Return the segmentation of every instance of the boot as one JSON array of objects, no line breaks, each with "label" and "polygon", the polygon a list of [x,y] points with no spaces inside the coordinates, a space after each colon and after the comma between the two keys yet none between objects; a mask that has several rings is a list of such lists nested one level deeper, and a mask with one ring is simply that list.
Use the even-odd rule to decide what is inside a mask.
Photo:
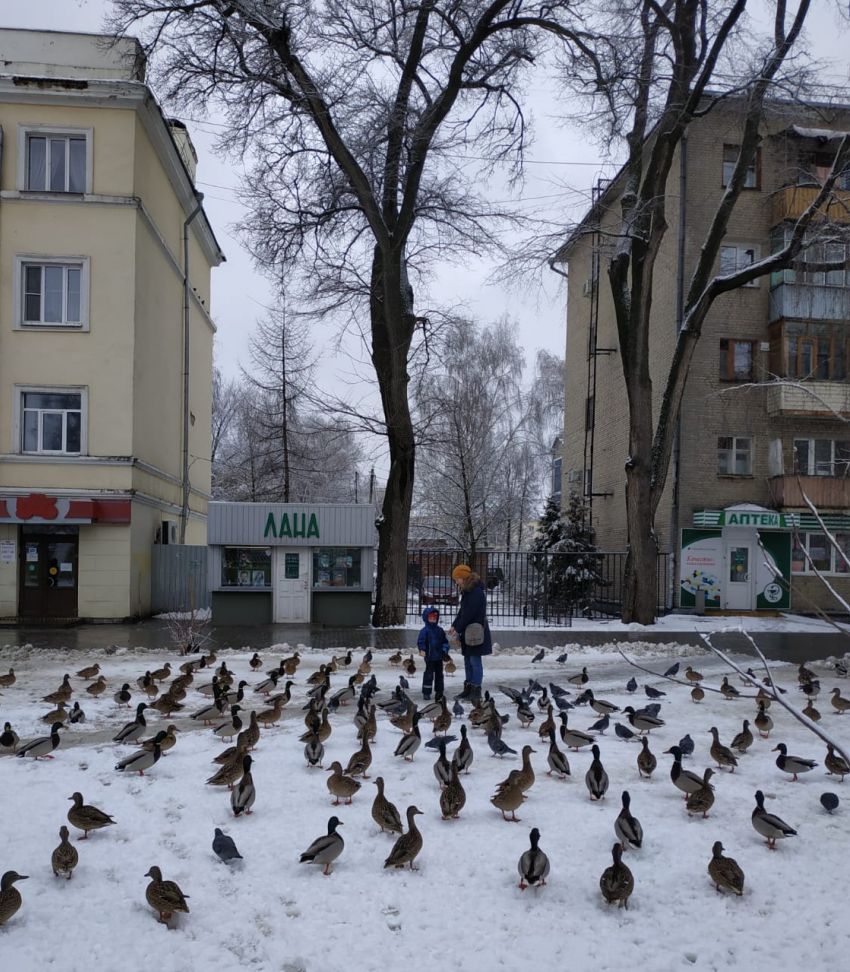
[{"label": "boot", "polygon": [[469,699],[471,695],[472,685],[468,682],[464,682],[463,691],[454,697],[458,700],[464,701]]}]

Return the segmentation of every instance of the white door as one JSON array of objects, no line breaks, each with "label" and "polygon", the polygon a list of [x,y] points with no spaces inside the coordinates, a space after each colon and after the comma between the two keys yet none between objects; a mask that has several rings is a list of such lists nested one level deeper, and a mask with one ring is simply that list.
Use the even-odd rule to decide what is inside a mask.
[{"label": "white door", "polygon": [[297,548],[277,547],[275,551],[275,614],[274,619],[276,623],[310,622],[310,592],[309,583],[310,561],[309,550],[305,548]]},{"label": "white door", "polygon": [[727,568],[726,601],[725,608],[733,610],[754,610],[753,596],[755,572],[754,553],[755,544],[751,541],[730,540],[727,544]]}]

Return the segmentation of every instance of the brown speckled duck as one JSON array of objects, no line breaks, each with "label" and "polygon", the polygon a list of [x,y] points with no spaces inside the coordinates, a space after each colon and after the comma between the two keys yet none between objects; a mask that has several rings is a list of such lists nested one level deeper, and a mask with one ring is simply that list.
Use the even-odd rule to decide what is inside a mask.
[{"label": "brown speckled duck", "polygon": [[116,820],[93,805],[85,805],[81,792],[76,792],[68,799],[73,801],[73,807],[68,811],[67,818],[70,823],[77,828],[84,831],[84,836],[79,840],[86,840],[89,832],[116,824]]},{"label": "brown speckled duck", "polygon": [[723,845],[719,840],[713,844],[712,857],[707,869],[710,877],[719,893],[724,888],[741,897],[744,889],[744,873],[740,867],[734,859],[723,856]]},{"label": "brown speckled duck", "polygon": [[159,923],[167,923],[173,913],[181,913],[188,914],[190,910],[186,902],[186,897],[175,882],[163,880],[161,871],[159,867],[153,865],[144,876],[152,878],[146,889],[146,899],[148,903],[159,915],[158,919]]},{"label": "brown speckled duck", "polygon": [[341,798],[349,805],[352,801],[353,795],[358,792],[362,784],[351,776],[345,776],[340,762],[335,760],[328,771],[331,775],[327,779],[327,787],[330,793],[336,798],[331,805],[339,806]]},{"label": "brown speckled duck", "polygon": [[423,847],[423,838],[415,823],[415,816],[423,814],[416,806],[412,805],[407,808],[407,815],[408,831],[399,837],[384,864],[384,868],[403,868],[407,863],[411,870],[416,870],[413,863]]},{"label": "brown speckled duck", "polygon": [[384,794],[384,781],[382,777],[377,777],[373,782],[377,786],[378,791],[372,806],[371,814],[373,819],[380,827],[382,832],[388,831],[403,834],[403,826],[398,809]]},{"label": "brown speckled duck", "polygon": [[64,873],[70,881],[74,868],[78,865],[79,856],[78,851],[71,844],[69,840],[69,831],[66,825],[62,825],[59,832],[60,836],[60,845],[53,850],[51,860],[54,877]]},{"label": "brown speckled duck", "polygon": [[28,875],[21,875],[12,870],[4,873],[0,881],[0,926],[5,925],[7,921],[15,915],[22,905],[22,898],[19,892],[14,886],[16,882],[28,879]]}]

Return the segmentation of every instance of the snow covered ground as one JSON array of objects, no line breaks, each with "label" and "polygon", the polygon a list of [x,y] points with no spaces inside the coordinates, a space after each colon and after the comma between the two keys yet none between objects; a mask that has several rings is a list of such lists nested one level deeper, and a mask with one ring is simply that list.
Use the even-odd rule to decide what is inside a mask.
[{"label": "snow covered ground", "polygon": [[[387,796],[402,810],[415,802],[425,843],[417,872],[382,870],[394,838],[379,832],[369,813],[376,790],[368,779],[350,806],[332,808],[324,772],[305,768],[301,735],[306,676],[330,655],[304,648],[294,694],[280,727],[262,732],[253,772],[258,794],[252,817],[232,819],[227,791],[203,785],[223,744],[183,715],[172,719],[183,731],[175,748],[143,778],[116,773],[114,764],[132,750],[109,740],[133,712],[113,702],[111,691],[175,656],[127,649],[112,654],[0,649],[0,672],[14,666],[19,680],[0,697],[0,722],[10,721],[24,741],[47,731],[38,718],[52,707],[38,700],[59,686],[61,675],[98,660],[112,690],[93,701],[73,679],[88,722],[67,730],[53,762],[1,757],[2,829],[0,872],[12,869],[31,877],[18,885],[24,906],[0,931],[0,964],[5,972],[116,970],[246,969],[327,972],[447,968],[498,972],[561,962],[576,970],[765,969],[826,968],[850,947],[845,894],[850,836],[850,784],[823,775],[824,746],[774,703],[771,740],[757,740],[734,774],[717,772],[715,805],[707,819],[689,818],[668,774],[672,758],[661,753],[689,732],[697,745],[687,767],[700,773],[709,765],[710,726],[717,726],[725,744],[756,711],[752,700],[728,701],[713,692],[695,706],[686,688],[636,673],[611,647],[572,653],[564,669],[550,652],[542,664],[531,665],[531,646],[485,660],[485,684],[522,686],[529,675],[560,683],[587,664],[595,694],[620,706],[645,704],[644,683],[667,691],[661,714],[668,724],[650,736],[659,765],[652,780],[638,779],[636,741],[624,742],[611,729],[598,741],[611,784],[606,801],[591,804],[584,782],[590,752],[568,753],[573,776],[565,782],[545,775],[547,746],[537,741],[536,726],[521,731],[508,698],[497,692],[499,711],[512,714],[503,737],[515,750],[531,742],[537,780],[515,823],[505,823],[489,801],[496,785],[519,761],[493,759],[480,732],[471,733],[475,756],[460,820],[442,822],[431,751],[421,748],[412,764],[391,756],[401,735],[381,712],[370,777],[384,776]],[[644,847],[624,855],[636,878],[629,912],[604,906],[598,879],[611,860],[614,826],[624,788],[645,831]],[[79,844],[80,862],[71,881],[53,877],[49,860],[75,790],[118,821]],[[146,872],[154,864],[190,897],[191,913],[162,928],[145,900]],[[659,673],[679,654],[717,686],[724,671],[718,659],[693,648],[637,644],[627,650]],[[719,838],[746,873],[746,892],[741,900],[716,893],[706,872],[713,842]],[[328,878],[315,865],[299,865],[299,854],[325,829],[332,812],[341,818],[346,847]],[[535,825],[553,866],[547,888],[519,891],[516,864]],[[764,789],[768,807],[800,832],[771,853],[750,824],[756,788]],[[334,715],[325,761],[346,761],[358,747],[351,705]],[[822,764],[794,785],[774,764],[776,742]],[[234,838],[245,861],[230,869],[218,861],[209,847],[216,825]],[[850,731],[850,716],[833,716],[827,693],[837,682],[824,664],[819,709],[833,734]],[[384,699],[399,677],[385,652],[374,652],[373,665]],[[218,653],[236,673],[254,683],[245,652]],[[775,665],[776,676],[802,706],[793,666]],[[822,811],[818,798],[826,789],[838,793],[843,803],[832,817]],[[571,725],[586,730],[597,717],[586,706],[571,712]],[[290,650],[278,645],[263,654],[267,668]],[[633,699],[624,690],[631,674],[641,686]],[[149,709],[151,734],[166,721]],[[413,699],[419,700],[419,672],[411,681]],[[190,690],[190,712],[204,700]],[[333,689],[346,684],[343,672],[333,676]],[[456,678],[447,680],[452,694],[461,688]]]}]

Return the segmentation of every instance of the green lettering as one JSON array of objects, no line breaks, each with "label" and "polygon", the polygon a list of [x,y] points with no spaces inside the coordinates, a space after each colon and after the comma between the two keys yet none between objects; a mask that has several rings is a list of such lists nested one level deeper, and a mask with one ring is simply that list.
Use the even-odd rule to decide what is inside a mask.
[{"label": "green lettering", "polygon": [[738,522],[738,517],[735,513],[729,515],[728,520],[728,525],[736,525]]},{"label": "green lettering", "polygon": [[264,533],[264,539],[268,537],[270,533],[273,537],[277,538],[277,535],[273,513],[269,511]]},{"label": "green lettering", "polygon": [[318,539],[320,536],[316,517],[315,513],[311,513],[306,536],[308,537],[314,536]]},{"label": "green lettering", "polygon": [[306,515],[302,513],[300,516],[301,517],[300,530],[299,527],[299,514],[295,513],[293,516],[293,533],[294,537],[305,537],[306,523]]},{"label": "green lettering", "polygon": [[290,538],[293,536],[290,525],[289,519],[287,513],[283,513],[281,519],[280,530],[279,535],[281,538],[285,536]]}]

